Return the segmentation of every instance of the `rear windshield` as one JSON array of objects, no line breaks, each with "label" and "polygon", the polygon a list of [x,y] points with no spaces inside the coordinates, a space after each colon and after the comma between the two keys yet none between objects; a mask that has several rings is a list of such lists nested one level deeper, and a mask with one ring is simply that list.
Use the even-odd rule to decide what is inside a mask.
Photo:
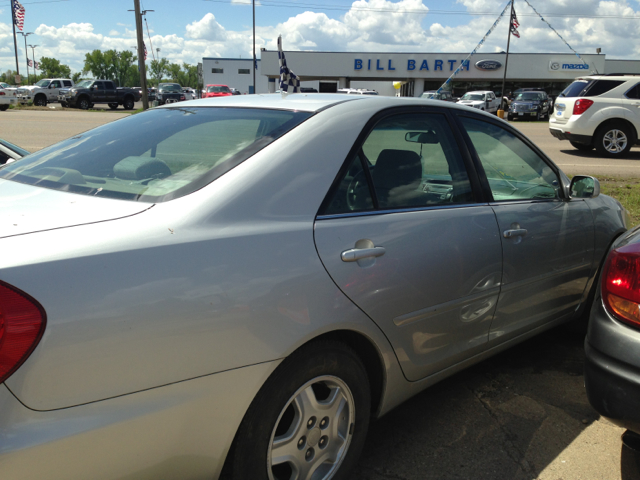
[{"label": "rear windshield", "polygon": [[570,98],[579,97],[591,97],[601,95],[623,84],[623,81],[613,80],[596,80],[592,79],[588,80],[584,79],[580,79],[575,81],[566,88],[560,93],[559,97],[566,97]]},{"label": "rear windshield", "polygon": [[192,107],[155,109],[121,119],[81,134],[39,151],[1,169],[0,178],[42,187],[88,195],[154,203],[166,201],[186,195],[205,186],[308,118],[312,113],[277,110],[239,108]]}]

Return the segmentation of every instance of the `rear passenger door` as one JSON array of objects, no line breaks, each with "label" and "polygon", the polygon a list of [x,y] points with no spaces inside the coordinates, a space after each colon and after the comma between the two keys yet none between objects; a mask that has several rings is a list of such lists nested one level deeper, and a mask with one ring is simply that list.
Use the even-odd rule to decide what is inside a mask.
[{"label": "rear passenger door", "polygon": [[322,207],[315,224],[315,241],[320,258],[336,285],[371,318],[377,323],[391,341],[407,379],[416,381],[484,350],[499,291],[501,272],[501,247],[495,215],[490,206],[476,201],[478,180],[468,158],[457,146],[463,141],[454,130],[444,110],[429,108],[385,114],[373,119],[352,151]]},{"label": "rear passenger door", "polygon": [[114,83],[110,81],[105,81],[104,84],[105,89],[104,92],[104,101],[108,103],[117,103],[118,99],[117,98],[117,94],[116,87]]}]

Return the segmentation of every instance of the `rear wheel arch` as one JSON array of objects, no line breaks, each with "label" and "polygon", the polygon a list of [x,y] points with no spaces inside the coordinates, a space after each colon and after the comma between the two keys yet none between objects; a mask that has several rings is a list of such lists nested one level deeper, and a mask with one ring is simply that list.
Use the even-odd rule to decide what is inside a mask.
[{"label": "rear wheel arch", "polygon": [[[353,351],[363,364],[368,378],[370,393],[370,417],[375,417],[381,406],[385,381],[385,368],[381,353],[370,338],[359,332],[351,330],[335,330],[315,337],[301,345],[286,357],[289,357],[316,344],[327,343],[341,343]],[[225,459],[220,478],[229,478],[233,469],[233,463],[237,444],[238,432],[237,432]],[[265,381],[265,385],[269,380],[271,376]],[[237,428],[240,430],[241,425]]]},{"label": "rear wheel arch", "polygon": [[636,128],[633,123],[628,120],[624,118],[618,117],[613,118],[609,118],[599,124],[597,128],[594,131],[594,137],[599,130],[610,127],[616,124],[621,124],[625,126],[630,129],[630,130],[634,136],[634,142],[638,140],[638,132]]}]

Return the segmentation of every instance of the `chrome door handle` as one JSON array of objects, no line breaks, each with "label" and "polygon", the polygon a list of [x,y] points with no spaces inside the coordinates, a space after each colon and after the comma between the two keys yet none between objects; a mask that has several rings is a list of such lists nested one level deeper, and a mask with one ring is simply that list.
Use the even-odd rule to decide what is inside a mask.
[{"label": "chrome door handle", "polygon": [[513,229],[505,230],[503,233],[503,237],[506,238],[510,238],[520,236],[524,236],[527,234],[527,230],[519,228],[520,229]]},{"label": "chrome door handle", "polygon": [[379,257],[385,254],[386,251],[384,247],[374,247],[370,248],[357,248],[346,250],[341,253],[341,257],[342,261],[347,262],[354,262],[365,258],[374,257]]}]

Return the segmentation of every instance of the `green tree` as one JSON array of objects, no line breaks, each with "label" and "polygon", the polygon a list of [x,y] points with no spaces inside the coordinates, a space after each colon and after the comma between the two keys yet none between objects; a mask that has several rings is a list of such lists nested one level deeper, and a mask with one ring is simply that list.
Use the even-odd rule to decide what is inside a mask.
[{"label": "green tree", "polygon": [[42,57],[39,62],[39,66],[41,71],[45,78],[71,78],[71,70],[69,66],[60,63],[60,61],[54,58]]},{"label": "green tree", "polygon": [[183,63],[181,72],[178,77],[178,82],[184,87],[188,87],[197,88],[197,66]]},{"label": "green tree", "polygon": [[121,52],[114,50],[108,50],[104,52],[96,49],[89,53],[85,54],[85,61],[83,69],[84,73],[90,73],[96,78],[116,81],[119,86],[126,85],[128,78],[130,69],[137,60],[137,57],[131,52],[126,50]]},{"label": "green tree", "polygon": [[179,83],[179,77],[181,72],[181,68],[180,64],[172,63],[167,66],[167,72],[172,82]]},{"label": "green tree", "polygon": [[80,72],[75,72],[71,77],[71,78],[74,83],[75,84],[79,82],[82,76],[82,73]]},{"label": "green tree", "polygon": [[163,77],[169,73],[168,71],[169,61],[165,58],[158,60],[152,60],[150,63],[149,73],[150,77],[150,83],[157,86],[161,81]]}]

